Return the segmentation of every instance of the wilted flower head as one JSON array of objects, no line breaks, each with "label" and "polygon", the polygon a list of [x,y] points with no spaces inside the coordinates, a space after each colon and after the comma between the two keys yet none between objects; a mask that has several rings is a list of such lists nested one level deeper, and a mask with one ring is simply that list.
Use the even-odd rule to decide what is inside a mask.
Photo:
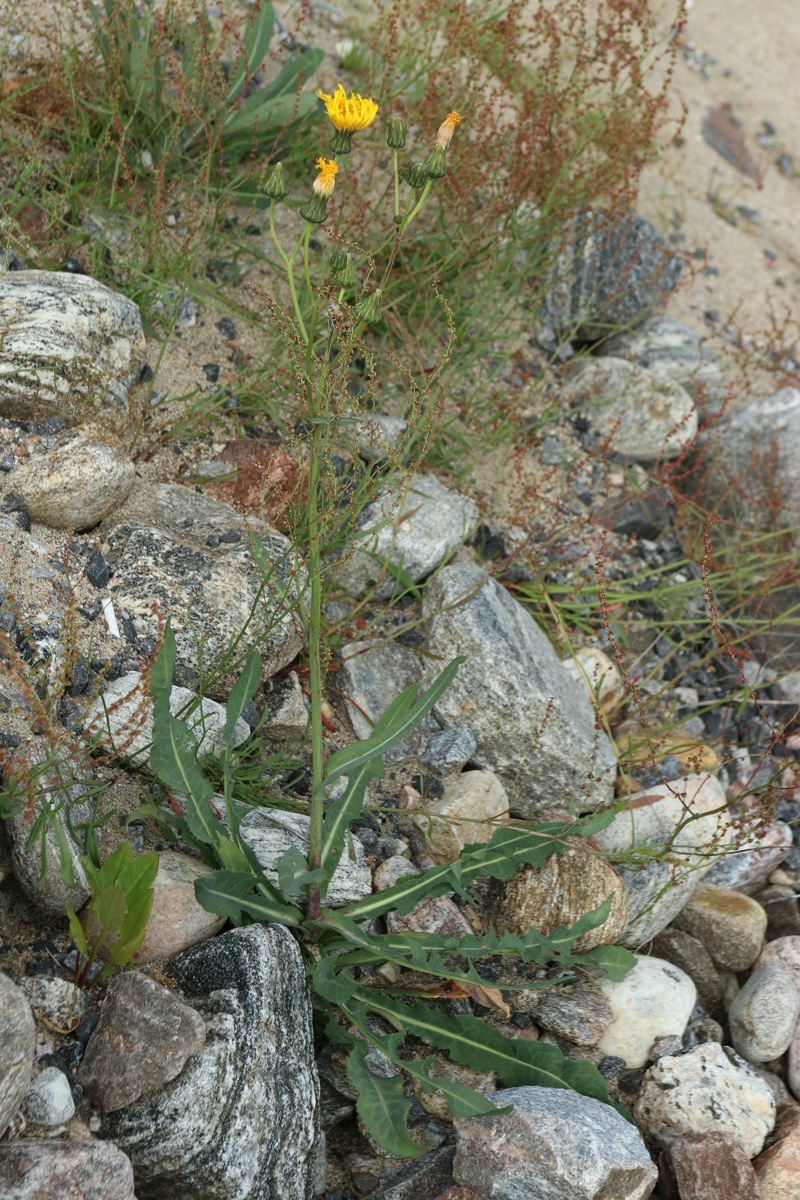
[{"label": "wilted flower head", "polygon": [[330,144],[333,153],[340,154],[349,153],[352,148],[352,133],[365,129],[373,122],[378,111],[378,106],[372,99],[364,98],[359,94],[351,93],[349,97],[340,83],[331,95],[318,90],[317,95],[324,102],[327,115],[337,131]]},{"label": "wilted flower head", "polygon": [[440,126],[438,131],[436,140],[438,146],[446,149],[449,145],[455,129],[460,122],[461,119],[457,112],[452,111]]},{"label": "wilted flower head", "polygon": [[338,167],[335,161],[318,158],[315,164],[316,168],[320,173],[314,181],[312,194],[308,201],[300,207],[299,212],[304,219],[315,224],[319,224],[325,221],[327,216],[327,203],[334,189]]}]

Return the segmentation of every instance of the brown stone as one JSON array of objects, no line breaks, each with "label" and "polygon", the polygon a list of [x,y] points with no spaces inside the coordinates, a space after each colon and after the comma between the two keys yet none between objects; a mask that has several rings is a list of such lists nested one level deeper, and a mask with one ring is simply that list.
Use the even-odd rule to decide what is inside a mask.
[{"label": "brown stone", "polygon": [[89,1098],[105,1112],[113,1112],[131,1104],[149,1092],[159,1091],[167,1083],[179,1075],[189,1057],[199,1052],[205,1041],[206,1025],[200,1014],[181,1001],[165,987],[139,972],[132,971],[115,977],[109,985],[98,1024],[89,1042],[76,1077]]},{"label": "brown stone", "polygon": [[428,933],[440,936],[461,939],[475,932],[456,904],[447,897],[425,899],[415,906],[408,914],[404,915],[394,912],[387,913],[387,926],[390,933]]},{"label": "brown stone", "polygon": [[699,1001],[707,1012],[713,1017],[722,1012],[722,983],[716,968],[710,955],[701,941],[682,930],[670,926],[657,935],[651,943],[652,953],[680,968],[692,979],[696,987]]},{"label": "brown stone", "polygon": [[724,969],[739,972],[751,967],[761,952],[768,918],[763,908],[749,896],[723,888],[710,885],[702,885],[694,894],[674,921],[676,926],[700,940],[705,946],[715,963]]},{"label": "brown stone", "polygon": [[758,179],[759,173],[757,165],[746,144],[744,134],[738,121],[724,108],[716,107],[709,109],[701,124],[701,132],[706,142],[738,170],[751,179]]},{"label": "brown stone", "polygon": [[753,1164],[764,1200],[796,1200],[800,1193],[800,1108],[791,1101],[778,1104],[776,1124],[773,1133],[776,1142],[754,1159]]},{"label": "brown stone", "polygon": [[226,918],[206,911],[196,900],[194,886],[196,879],[212,874],[213,870],[201,861],[175,851],[165,851],[160,854],[158,871],[153,884],[154,898],[143,941],[135,956],[136,963],[148,963],[172,958],[217,934],[226,923]]},{"label": "brown stone", "polygon": [[762,1200],[762,1193],[754,1170],[742,1146],[732,1133],[714,1133],[685,1134],[671,1142],[661,1157],[659,1164],[662,1190],[670,1200],[706,1200]]},{"label": "brown stone", "polygon": [[764,907],[768,920],[766,937],[768,942],[784,937],[800,935],[800,909],[793,886],[774,884],[757,893],[754,898]]},{"label": "brown stone", "polygon": [[214,498],[227,503],[243,514],[254,516],[286,532],[287,523],[286,516],[287,505],[296,498],[300,471],[297,462],[285,449],[258,440],[237,440],[228,443],[220,455],[221,461],[228,463],[236,473],[236,478],[206,485],[206,492]]},{"label": "brown stone", "polygon": [[26,1139],[0,1146],[0,1196],[17,1200],[135,1200],[133,1170],[129,1158],[111,1142],[97,1140]]},{"label": "brown stone", "polygon": [[551,855],[540,870],[524,864],[507,883],[493,915],[497,930],[523,936],[531,926],[546,935],[560,926],[569,926],[604,903],[610,894],[615,893],[610,914],[603,925],[580,936],[575,943],[575,952],[583,952],[601,944],[615,943],[626,927],[628,918],[628,901],[624,882],[604,857],[580,839],[569,839],[563,852]]}]

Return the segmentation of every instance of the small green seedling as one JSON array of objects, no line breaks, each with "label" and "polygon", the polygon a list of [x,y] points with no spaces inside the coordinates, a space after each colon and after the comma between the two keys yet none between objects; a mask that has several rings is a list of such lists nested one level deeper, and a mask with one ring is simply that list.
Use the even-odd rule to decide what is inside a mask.
[{"label": "small green seedling", "polygon": [[90,969],[99,955],[106,962],[99,976],[106,976],[128,963],[141,945],[153,903],[154,894],[152,885],[158,869],[159,855],[153,851],[135,858],[129,842],[123,842],[106,860],[99,870],[83,862],[92,892],[83,925],[74,910],[68,908],[70,928],[78,953],[75,975],[75,984],[82,988],[88,982]]}]

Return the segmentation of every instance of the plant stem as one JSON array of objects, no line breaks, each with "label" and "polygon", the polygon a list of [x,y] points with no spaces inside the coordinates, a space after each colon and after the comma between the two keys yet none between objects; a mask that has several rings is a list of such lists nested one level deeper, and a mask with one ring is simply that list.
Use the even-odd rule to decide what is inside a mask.
[{"label": "plant stem", "polygon": [[398,153],[396,149],[393,152],[394,195],[394,215],[396,219],[400,214],[399,193],[399,182]]},{"label": "plant stem", "polygon": [[308,343],[308,335],[297,295],[292,261],[294,254],[291,259],[286,255],[276,233],[274,219],[275,200],[270,202],[269,218],[271,239],[284,263],[295,314],[303,342]]}]

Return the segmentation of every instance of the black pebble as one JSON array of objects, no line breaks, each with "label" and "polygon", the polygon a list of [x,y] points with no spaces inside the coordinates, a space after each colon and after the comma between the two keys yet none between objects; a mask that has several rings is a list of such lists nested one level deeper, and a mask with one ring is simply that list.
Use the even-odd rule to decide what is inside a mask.
[{"label": "black pebble", "polygon": [[70,257],[63,262],[61,269],[62,272],[70,273],[80,275],[87,275],[88,273],[76,258]]},{"label": "black pebble", "polygon": [[54,975],[53,964],[49,961],[37,961],[35,962],[30,962],[26,965],[25,974],[30,977],[42,977],[46,976],[50,977]]},{"label": "black pebble", "polygon": [[220,536],[220,542],[227,544],[237,544],[241,539],[241,535],[239,531],[233,530],[228,530]]},{"label": "black pebble", "polygon": [[5,472],[10,472],[13,468],[15,464],[15,458],[13,454],[7,453],[0,460],[0,471]]},{"label": "black pebble", "polygon": [[88,1013],[80,1022],[72,1034],[72,1038],[85,1049],[86,1046],[100,1018],[100,1013],[92,1011]]},{"label": "black pebble", "polygon": [[86,569],[86,576],[89,582],[96,588],[105,588],[109,581],[109,573],[107,564],[103,556],[99,550],[95,550],[88,562]]},{"label": "black pebble", "polygon": [[233,321],[229,316],[225,316],[216,322],[216,327],[224,336],[230,340],[236,339],[236,329]]},{"label": "black pebble", "polygon": [[153,379],[154,375],[153,369],[149,364],[145,363],[142,367],[139,373],[139,383],[148,383]]},{"label": "black pebble", "polygon": [[211,362],[202,365],[202,371],[210,382],[215,383],[219,379],[220,368],[218,364]]},{"label": "black pebble", "polygon": [[206,543],[209,547],[213,548],[217,548],[220,543],[220,537],[212,534],[207,537]]}]

